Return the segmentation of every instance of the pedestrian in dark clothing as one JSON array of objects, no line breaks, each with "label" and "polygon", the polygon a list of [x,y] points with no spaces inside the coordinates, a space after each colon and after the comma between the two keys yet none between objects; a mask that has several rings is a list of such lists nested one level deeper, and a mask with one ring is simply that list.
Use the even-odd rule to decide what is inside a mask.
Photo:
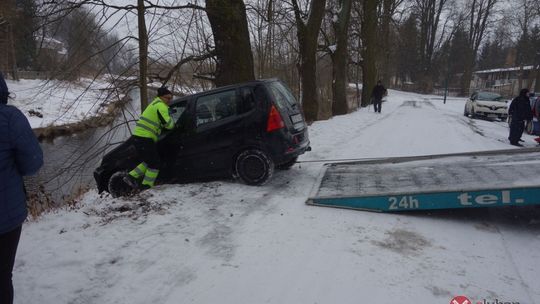
[{"label": "pedestrian in dark clothing", "polygon": [[43,164],[43,157],[41,148],[26,118],[20,110],[7,104],[9,93],[6,83],[0,72],[0,204],[0,304],[13,304],[12,273],[22,225],[27,216],[26,201],[24,186],[22,176],[35,174]]},{"label": "pedestrian in dark clothing", "polygon": [[387,91],[382,84],[380,80],[376,83],[378,84],[373,88],[371,96],[373,101],[374,109],[375,112],[381,113],[382,101],[383,96],[385,95]]},{"label": "pedestrian in dark clothing", "polygon": [[524,146],[519,143],[524,130],[525,122],[526,121],[532,120],[533,115],[532,112],[528,95],[529,95],[529,90],[525,88],[521,90],[519,96],[513,99],[511,103],[509,108],[508,113],[511,117],[510,130],[509,139],[511,145],[518,146]]}]

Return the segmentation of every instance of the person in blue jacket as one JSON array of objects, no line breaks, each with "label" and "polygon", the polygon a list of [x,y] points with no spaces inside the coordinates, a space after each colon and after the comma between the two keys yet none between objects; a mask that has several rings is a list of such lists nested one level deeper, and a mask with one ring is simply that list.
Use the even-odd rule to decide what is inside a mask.
[{"label": "person in blue jacket", "polygon": [[8,88],[2,74],[0,72],[0,304],[13,304],[13,296],[12,273],[17,249],[23,223],[27,217],[26,198],[22,176],[36,174],[43,163],[43,155],[39,144],[26,118],[21,111],[14,107],[6,105],[9,94]]}]

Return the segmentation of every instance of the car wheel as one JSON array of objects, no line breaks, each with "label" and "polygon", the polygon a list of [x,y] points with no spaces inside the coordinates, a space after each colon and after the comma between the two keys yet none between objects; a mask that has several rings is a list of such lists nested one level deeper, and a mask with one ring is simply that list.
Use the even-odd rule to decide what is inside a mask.
[{"label": "car wheel", "polygon": [[276,167],[277,169],[284,170],[289,170],[297,161],[298,157],[294,157],[294,158],[288,161],[277,166]]},{"label": "car wheel", "polygon": [[134,189],[124,182],[124,177],[126,177],[128,173],[125,171],[118,171],[113,174],[110,178],[108,184],[108,192],[115,198],[128,195],[133,192]]},{"label": "car wheel", "polygon": [[463,112],[464,116],[468,117],[469,115],[468,111],[467,113],[467,109],[465,106],[464,110],[464,114]]},{"label": "car wheel", "polygon": [[267,154],[260,150],[255,149],[245,150],[236,157],[235,168],[236,173],[247,185],[262,185],[270,179],[274,170],[274,164],[271,158]]}]

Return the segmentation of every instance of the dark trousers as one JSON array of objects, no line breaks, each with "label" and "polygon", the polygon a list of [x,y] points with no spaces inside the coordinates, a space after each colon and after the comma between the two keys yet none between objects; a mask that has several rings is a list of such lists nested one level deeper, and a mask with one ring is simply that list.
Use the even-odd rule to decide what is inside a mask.
[{"label": "dark trousers", "polygon": [[133,143],[137,151],[139,158],[140,162],[145,162],[149,168],[156,169],[160,168],[160,159],[159,154],[157,149],[157,145],[152,139],[134,136]]},{"label": "dark trousers", "polygon": [[0,235],[0,304],[13,304],[13,296],[12,273],[17,249],[21,232],[21,225],[19,227],[9,232]]},{"label": "dark trousers", "polygon": [[511,122],[510,127],[510,132],[509,137],[510,143],[514,144],[518,143],[521,138],[522,135],[524,130],[524,121],[517,121],[513,119]]},{"label": "dark trousers", "polygon": [[382,103],[382,99],[373,98],[374,111],[380,113],[381,111]]}]

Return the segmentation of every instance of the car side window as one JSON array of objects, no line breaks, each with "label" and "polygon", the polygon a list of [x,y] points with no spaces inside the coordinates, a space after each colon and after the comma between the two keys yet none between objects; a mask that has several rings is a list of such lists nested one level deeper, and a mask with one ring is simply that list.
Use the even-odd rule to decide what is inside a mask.
[{"label": "car side window", "polygon": [[238,114],[238,104],[236,92],[235,90],[227,91],[205,96],[198,98],[196,104],[196,123],[197,127],[203,125],[221,120]]},{"label": "car side window", "polygon": [[241,103],[241,107],[240,112],[242,113],[246,113],[254,109],[255,105],[255,98],[251,88],[250,88],[245,87],[240,89]]}]

